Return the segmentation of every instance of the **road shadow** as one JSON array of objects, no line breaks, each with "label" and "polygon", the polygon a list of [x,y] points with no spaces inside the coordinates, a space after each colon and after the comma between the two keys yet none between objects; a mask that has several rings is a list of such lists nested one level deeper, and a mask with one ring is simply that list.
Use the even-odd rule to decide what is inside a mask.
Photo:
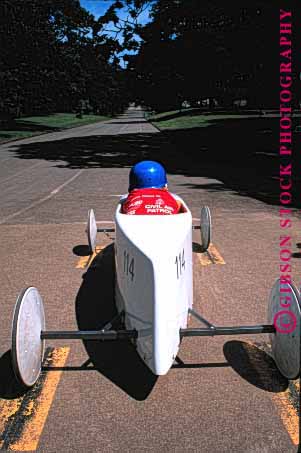
[{"label": "road shadow", "polygon": [[87,256],[91,255],[90,247],[87,245],[78,245],[74,247],[73,247],[72,251],[74,255],[84,257],[82,256]]},{"label": "road shadow", "polygon": [[162,115],[161,117],[155,118],[155,123],[159,123],[163,121],[175,119],[180,117],[191,116],[198,116],[200,115],[209,116],[215,115],[213,116],[224,115],[230,116],[233,115],[242,115],[240,116],[249,115],[261,115],[264,113],[260,110],[252,110],[244,109],[243,111],[239,110],[230,111],[221,109],[221,108],[213,110],[208,110],[208,108],[202,107],[200,108],[189,108],[186,110],[180,110],[172,112],[171,113]]},{"label": "road shadow", "polygon": [[[184,187],[203,189],[214,192],[234,191],[237,195],[251,197],[272,205],[279,205],[280,190],[279,185],[279,176],[280,160],[278,152],[279,146],[279,118],[260,117],[242,119],[230,118],[208,120],[202,127],[196,127],[188,129],[165,130],[164,134],[179,156],[180,150],[185,150],[184,156],[186,168],[194,169],[189,174],[209,177],[222,182],[223,184],[213,182],[209,184],[185,184]],[[292,162],[293,195],[292,206],[297,207],[301,205],[298,190],[300,183],[300,175],[298,176],[298,162],[297,153],[293,153],[286,161],[282,159],[281,164],[286,165]],[[293,132],[293,142],[297,140],[297,134]],[[295,117],[293,124],[298,121]]]},{"label": "road shadow", "polygon": [[291,255],[292,258],[301,258],[301,252],[293,252]]},{"label": "road shadow", "polygon": [[0,398],[7,399],[14,399],[23,396],[29,389],[23,386],[22,386],[15,376],[12,365],[11,350],[6,351],[0,358]]},{"label": "road shadow", "polygon": [[218,362],[204,363],[189,363],[182,361],[178,355],[175,359],[175,363],[173,364],[171,368],[174,369],[192,369],[213,368],[223,368],[231,366],[226,362],[222,363]]},{"label": "road shadow", "polygon": [[141,124],[145,124],[145,120],[139,120],[141,121],[137,120],[133,121],[131,119],[128,121],[125,120],[121,121],[116,121],[114,120],[110,121],[110,124],[117,124],[128,125]]},{"label": "road shadow", "polygon": [[[52,132],[60,130],[58,127],[49,126],[37,124],[35,122],[18,120],[11,120],[7,121],[4,121],[0,123],[0,130],[3,131],[21,131],[42,132]],[[44,116],[46,117],[51,115],[38,115],[40,116]]]},{"label": "road shadow", "polygon": [[[153,374],[140,358],[132,344],[127,341],[111,341],[107,342],[95,341],[84,341],[85,348],[94,367],[96,369],[132,397],[137,400],[145,400],[151,392],[157,380],[157,376]],[[107,323],[113,319],[117,314],[114,298],[115,274],[115,266],[114,245],[111,244],[95,257],[89,268],[83,277],[83,281],[76,298],[76,314],[78,326],[80,330],[99,330]]]},{"label": "road shadow", "polygon": [[202,245],[196,242],[192,242],[192,249],[194,253],[204,253],[204,250],[202,246],[200,246]]},{"label": "road shadow", "polygon": [[251,384],[263,390],[275,393],[282,392],[288,388],[289,382],[278,370],[274,361],[271,356],[266,353],[261,347],[257,347],[257,345],[241,341],[233,340],[225,343],[223,349],[224,355],[228,363],[240,376]]},{"label": "road shadow", "polygon": [[[44,159],[56,163],[57,167],[76,169],[103,168],[127,168],[143,159],[156,160],[162,163],[170,174],[179,174],[187,176],[200,176],[221,181],[203,184],[182,184],[191,189],[205,189],[210,192],[230,192],[239,196],[248,196],[272,205],[279,205],[279,158],[278,153],[279,143],[279,118],[258,117],[252,118],[209,119],[201,127],[167,130],[161,133],[124,133],[117,135],[99,135],[69,138],[60,140],[26,144],[14,143],[13,150],[14,156],[24,159]],[[297,152],[292,155],[293,175],[293,198],[291,207],[301,207],[301,200],[297,190],[301,178],[298,172]],[[294,133],[292,138],[296,140]]]}]

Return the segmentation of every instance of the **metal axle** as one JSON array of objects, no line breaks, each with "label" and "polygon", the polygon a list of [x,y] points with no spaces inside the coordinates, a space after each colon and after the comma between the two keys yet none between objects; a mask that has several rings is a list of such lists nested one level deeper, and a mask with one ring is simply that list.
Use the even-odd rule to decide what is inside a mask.
[{"label": "metal axle", "polygon": [[[108,228],[104,227],[106,228],[97,228],[97,232],[104,232],[102,233],[111,232],[115,232],[115,228]],[[194,230],[200,230],[200,226],[198,225],[193,225],[192,228]]]},{"label": "metal axle", "polygon": [[269,333],[275,333],[276,331],[274,325],[267,325],[245,326],[238,326],[220,327],[216,327],[212,325],[208,328],[194,328],[180,329],[180,337],[203,336],[228,335],[254,334]]},{"label": "metal axle", "polygon": [[126,340],[131,338],[135,339],[139,336],[137,330],[102,330],[98,331],[41,331],[41,339],[51,339],[55,340],[64,339],[69,339],[92,340],[104,340],[102,341],[111,340]]},{"label": "metal axle", "polygon": [[[138,330],[102,330],[100,331],[41,331],[41,339],[45,340],[48,339],[56,340],[63,339],[94,340],[101,340],[105,341],[112,340],[117,340],[138,339]],[[180,329],[180,337],[204,336],[227,335],[255,334],[270,333],[275,333],[277,329],[272,325],[258,325],[254,326],[240,326],[218,327],[212,326],[208,328],[194,328]]]}]

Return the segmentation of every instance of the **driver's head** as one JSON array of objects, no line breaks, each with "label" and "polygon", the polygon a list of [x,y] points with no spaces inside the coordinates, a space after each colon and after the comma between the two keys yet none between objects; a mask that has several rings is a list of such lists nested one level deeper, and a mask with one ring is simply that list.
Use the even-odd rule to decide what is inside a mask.
[{"label": "driver's head", "polygon": [[153,161],[142,161],[137,164],[133,166],[130,172],[129,179],[129,191],[134,189],[147,188],[163,188],[167,187],[167,183],[166,172],[163,166],[157,162]]}]

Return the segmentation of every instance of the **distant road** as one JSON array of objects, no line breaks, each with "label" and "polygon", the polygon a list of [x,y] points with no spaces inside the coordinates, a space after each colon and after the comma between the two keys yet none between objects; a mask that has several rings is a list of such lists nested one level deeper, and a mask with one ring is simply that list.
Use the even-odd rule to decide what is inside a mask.
[{"label": "distant road", "polygon": [[97,135],[125,134],[132,133],[155,133],[159,131],[145,120],[142,109],[133,107],[128,109],[125,113],[111,120],[86,125],[67,129],[57,132],[52,132],[50,133],[32,137],[14,142],[9,142],[0,146],[0,159],[4,153],[4,150],[12,149],[14,143],[25,144],[43,142],[69,138],[74,137],[81,137]]}]

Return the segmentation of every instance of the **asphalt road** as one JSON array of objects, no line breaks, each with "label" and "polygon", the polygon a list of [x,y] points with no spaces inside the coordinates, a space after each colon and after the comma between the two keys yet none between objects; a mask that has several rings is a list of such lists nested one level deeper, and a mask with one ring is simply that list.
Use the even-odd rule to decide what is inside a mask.
[{"label": "asphalt road", "polygon": [[[93,207],[98,221],[107,226],[111,222],[119,195],[127,191],[129,166],[143,158],[172,159],[172,150],[161,133],[144,120],[141,110],[133,109],[109,122],[90,125],[5,144],[0,147],[0,236],[1,240],[0,393],[0,449],[25,450],[44,452],[142,452],[242,452],[247,453],[296,452],[298,448],[298,382],[289,382],[280,376],[267,353],[267,336],[224,337],[184,339],[178,356],[184,364],[172,368],[168,374],[157,379],[146,369],[133,349],[127,345],[69,341],[47,342],[58,351],[52,362],[45,366],[40,392],[48,386],[44,393],[32,394],[29,403],[31,409],[18,418],[12,404],[24,396],[13,384],[9,362],[11,320],[16,297],[21,289],[30,285],[36,286],[43,296],[48,330],[87,328],[100,328],[112,312],[113,257],[111,244],[114,234],[99,235],[98,244],[108,248],[96,258],[87,270],[80,267],[87,254],[85,227],[88,208]],[[226,264],[201,265],[198,253],[194,253],[194,308],[216,325],[254,324],[266,322],[266,310],[270,288],[279,274],[279,217],[278,208],[223,188],[220,181],[210,179],[200,170],[200,176],[184,176],[180,171],[168,175],[170,190],[182,196],[191,208],[194,218],[198,219],[200,207],[205,204],[210,206],[213,219],[213,244]],[[291,234],[295,256],[292,260],[294,280],[300,285],[300,232],[298,215],[294,213]],[[194,232],[195,243],[199,242],[198,233]],[[193,319],[190,326],[197,326]]]}]

